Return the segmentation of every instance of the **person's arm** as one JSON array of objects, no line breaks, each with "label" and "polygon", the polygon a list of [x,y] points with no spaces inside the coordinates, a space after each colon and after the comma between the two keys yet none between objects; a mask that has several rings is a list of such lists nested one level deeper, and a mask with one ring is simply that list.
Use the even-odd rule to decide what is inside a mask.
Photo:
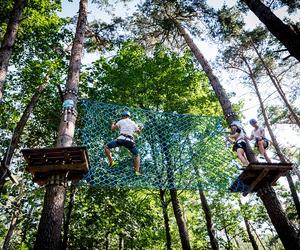
[{"label": "person's arm", "polygon": [[141,128],[134,122],[135,127],[135,131],[133,132],[140,133],[141,133],[142,129],[143,128]]},{"label": "person's arm", "polygon": [[111,130],[114,131],[119,128],[118,121],[116,124],[113,120],[111,127]]},{"label": "person's arm", "polygon": [[230,134],[228,137],[231,141],[235,141],[236,139],[239,135],[239,133],[235,132],[234,134]]},{"label": "person's arm", "polygon": [[254,135],[252,133],[249,138],[246,134],[245,137],[246,139],[251,141],[252,139],[253,141]]},{"label": "person's arm", "polygon": [[233,141],[237,141],[236,140],[240,134],[241,133],[241,129],[238,128],[233,134],[231,134],[228,136],[229,140]]}]

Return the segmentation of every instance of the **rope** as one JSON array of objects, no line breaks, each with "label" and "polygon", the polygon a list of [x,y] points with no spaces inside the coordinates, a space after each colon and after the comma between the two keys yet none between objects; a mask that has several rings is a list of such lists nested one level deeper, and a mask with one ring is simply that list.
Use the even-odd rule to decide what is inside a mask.
[{"label": "rope", "polygon": [[[190,190],[194,189],[219,190],[227,190],[238,174],[238,164],[231,148],[226,145],[226,134],[221,117],[204,116],[155,111],[110,104],[82,99],[79,110],[79,124],[77,128],[76,137],[79,143],[86,146],[88,150],[90,163],[90,171],[85,177],[83,183],[103,188],[125,187],[129,188],[170,189],[174,188]],[[113,157],[117,162],[117,167],[110,168],[106,157],[103,151],[103,146],[118,137],[119,132],[112,132],[110,121],[118,121],[124,111],[129,111],[132,115],[131,119],[143,128],[142,133],[135,136],[136,145],[140,153],[141,161],[141,176],[136,176],[135,173],[132,154],[124,147],[112,149]],[[243,183],[238,183],[237,190],[240,190]]]}]

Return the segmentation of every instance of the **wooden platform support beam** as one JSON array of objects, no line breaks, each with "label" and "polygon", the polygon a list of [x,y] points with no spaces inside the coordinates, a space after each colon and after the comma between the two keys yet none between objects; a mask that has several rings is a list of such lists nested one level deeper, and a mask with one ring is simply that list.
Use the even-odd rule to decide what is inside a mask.
[{"label": "wooden platform support beam", "polygon": [[229,189],[230,191],[235,192],[243,192],[243,195],[248,195],[246,194],[253,192],[257,192],[261,188],[268,184],[275,185],[277,181],[281,176],[285,176],[288,171],[292,170],[292,163],[259,163],[250,163],[237,178],[232,184]]}]

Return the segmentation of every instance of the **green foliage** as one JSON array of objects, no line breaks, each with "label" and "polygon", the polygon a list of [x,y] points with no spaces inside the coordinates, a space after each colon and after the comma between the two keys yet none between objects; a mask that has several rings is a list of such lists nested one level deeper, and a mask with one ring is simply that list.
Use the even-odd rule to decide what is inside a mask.
[{"label": "green foliage", "polygon": [[216,97],[208,86],[207,79],[194,65],[190,54],[186,52],[183,56],[178,56],[173,52],[161,47],[157,47],[151,55],[147,55],[145,49],[133,43],[128,43],[123,46],[111,60],[107,61],[103,58],[97,61],[90,70],[90,74],[87,78],[91,87],[89,96],[91,99],[109,102],[120,103],[131,106],[136,106],[144,108],[152,108],[156,110],[172,111],[176,111],[180,113],[195,113],[207,115],[215,115],[220,113],[220,108],[216,101]]}]

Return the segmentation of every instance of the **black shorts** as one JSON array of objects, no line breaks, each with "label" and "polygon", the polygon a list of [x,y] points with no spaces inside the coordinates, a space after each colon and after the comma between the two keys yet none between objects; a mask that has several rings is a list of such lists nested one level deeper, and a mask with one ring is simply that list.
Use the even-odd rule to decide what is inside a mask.
[{"label": "black shorts", "polygon": [[139,155],[138,149],[136,147],[135,143],[133,141],[120,139],[117,139],[107,144],[106,146],[110,149],[121,146],[123,146],[129,150],[132,154],[136,156]]},{"label": "black shorts", "polygon": [[242,148],[246,153],[246,149],[247,145],[246,147],[246,142],[242,140],[235,142],[233,146],[233,151],[235,151],[236,152],[238,148]]},{"label": "black shorts", "polygon": [[[264,139],[260,139],[264,141],[264,147],[265,149],[268,148],[269,144],[269,142],[266,138],[262,138]],[[261,141],[258,139],[256,139],[255,143],[255,147],[258,147],[258,141]]]}]

